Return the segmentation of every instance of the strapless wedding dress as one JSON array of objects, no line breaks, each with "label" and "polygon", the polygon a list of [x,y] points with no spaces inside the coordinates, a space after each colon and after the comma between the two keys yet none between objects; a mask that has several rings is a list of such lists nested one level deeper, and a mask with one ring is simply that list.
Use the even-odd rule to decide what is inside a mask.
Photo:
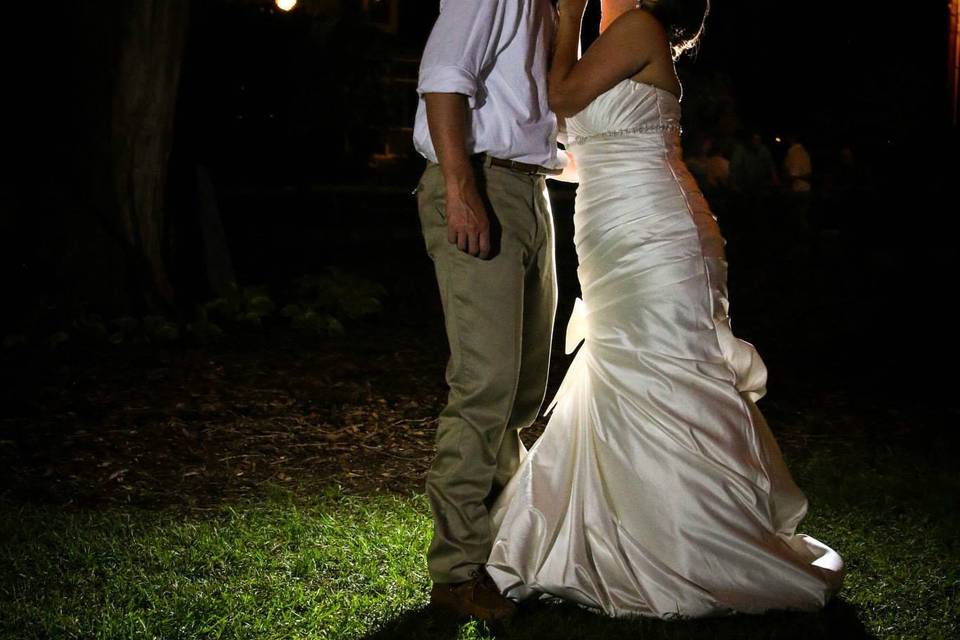
[{"label": "strapless wedding dress", "polygon": [[765,392],[766,368],[753,346],[734,337],[729,322],[723,239],[707,204],[681,158],[678,99],[664,90],[626,79],[568,120],[568,143],[577,160],[581,180],[576,197],[575,238],[582,295],[567,328],[568,353],[583,341],[550,408],[549,423],[492,509],[495,542],[486,568],[503,592],[517,600],[544,593],[602,610],[610,615],[699,616],[778,609],[814,610],[823,606],[840,584],[843,561],[835,551],[813,538],[794,532],[807,511],[806,499],[791,478],[775,440],[754,403]]}]

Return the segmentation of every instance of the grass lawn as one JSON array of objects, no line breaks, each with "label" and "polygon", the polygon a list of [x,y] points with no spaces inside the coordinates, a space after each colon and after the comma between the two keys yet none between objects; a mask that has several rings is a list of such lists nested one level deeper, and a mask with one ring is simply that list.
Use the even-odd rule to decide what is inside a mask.
[{"label": "grass lawn", "polygon": [[508,630],[492,631],[476,623],[461,625],[433,614],[425,607],[429,585],[423,555],[431,531],[427,506],[423,496],[353,495],[334,489],[307,497],[273,486],[256,499],[199,512],[180,509],[149,510],[119,506],[99,510],[5,505],[0,516],[0,638],[590,638],[960,638],[960,559],[956,542],[958,479],[924,459],[895,448],[863,448],[817,441],[787,456],[812,505],[802,529],[836,547],[846,560],[848,572],[841,596],[821,614],[776,614],[678,622],[609,620],[572,606],[538,605],[523,612]]}]

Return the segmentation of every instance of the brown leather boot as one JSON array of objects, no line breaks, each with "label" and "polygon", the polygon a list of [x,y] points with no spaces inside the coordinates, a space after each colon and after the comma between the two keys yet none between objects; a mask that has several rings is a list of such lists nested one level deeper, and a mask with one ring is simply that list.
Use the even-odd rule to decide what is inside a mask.
[{"label": "brown leather boot", "polygon": [[431,590],[431,605],[453,612],[462,617],[471,617],[490,622],[503,622],[508,620],[516,613],[516,605],[501,594],[493,580],[482,570],[478,570],[473,578],[464,582],[456,583],[435,583]]}]

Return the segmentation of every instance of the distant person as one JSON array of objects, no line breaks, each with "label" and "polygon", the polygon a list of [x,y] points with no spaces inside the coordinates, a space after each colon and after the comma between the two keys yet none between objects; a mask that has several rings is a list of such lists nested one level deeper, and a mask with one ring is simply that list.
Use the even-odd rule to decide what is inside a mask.
[{"label": "distant person", "polygon": [[713,193],[729,186],[729,161],[724,156],[711,137],[703,137],[695,148],[695,152],[684,158],[685,163],[704,193]]},{"label": "distant person", "polygon": [[848,142],[841,145],[828,165],[824,182],[824,192],[826,215],[821,222],[821,226],[835,230],[846,229],[848,233],[856,233],[857,224],[852,223],[858,211],[864,209],[871,210],[870,206],[864,206],[866,192],[869,188],[869,176],[859,161],[854,146]]},{"label": "distant person", "polygon": [[764,143],[761,134],[753,132],[747,144],[738,143],[734,148],[730,162],[730,176],[731,186],[735,191],[746,194],[754,194],[759,195],[768,194],[779,183],[776,167],[770,150]]},{"label": "distant person", "polygon": [[834,188],[853,192],[867,187],[869,183],[869,178],[864,168],[858,161],[856,152],[853,145],[848,143],[842,145],[837,154],[832,179]]},{"label": "distant person", "polygon": [[807,150],[796,135],[790,134],[787,138],[788,147],[783,163],[785,190],[784,206],[776,221],[776,225],[779,229],[781,252],[792,265],[795,274],[802,278],[805,262],[810,256],[808,251],[815,247],[815,236],[811,234],[812,196],[812,178],[813,170],[810,155]]},{"label": "distant person", "polygon": [[703,137],[695,147],[693,152],[684,158],[686,164],[689,170],[703,191],[709,190],[709,155],[712,151],[713,145],[712,139],[708,137]]},{"label": "distant person", "polygon": [[839,153],[840,165],[845,172],[856,174],[857,170],[856,156],[852,146],[853,145],[848,144],[843,145]]},{"label": "distant person", "polygon": [[723,142],[713,141],[709,150],[706,162],[706,181],[704,193],[709,199],[713,212],[721,219],[725,230],[730,235],[734,236],[739,234],[741,230],[737,227],[736,222],[730,215],[730,162],[725,152],[726,146]]},{"label": "distant person", "polygon": [[721,150],[719,145],[713,144],[709,152],[707,160],[707,183],[708,189],[714,192],[728,189],[730,185],[730,161]]},{"label": "distant person", "polygon": [[788,184],[789,191],[796,193],[807,193],[811,191],[811,179],[813,170],[810,156],[806,149],[796,136],[789,136],[788,141],[788,148],[784,163],[784,171]]},{"label": "distant person", "polygon": [[[738,141],[734,145],[730,160],[729,180],[731,195],[730,216],[733,220],[735,229],[757,237],[768,237],[775,223],[770,218],[771,208],[777,206],[770,201],[779,182],[777,169],[770,151],[760,133],[752,133],[746,143]],[[753,242],[749,246],[765,251],[775,250],[769,242]]]}]

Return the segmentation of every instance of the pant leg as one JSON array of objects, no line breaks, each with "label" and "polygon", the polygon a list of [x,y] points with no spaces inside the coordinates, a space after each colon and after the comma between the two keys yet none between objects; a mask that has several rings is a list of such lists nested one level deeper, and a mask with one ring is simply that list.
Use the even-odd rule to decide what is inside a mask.
[{"label": "pant leg", "polygon": [[526,269],[524,287],[524,308],[520,367],[517,391],[499,454],[497,471],[494,481],[494,492],[488,500],[492,505],[492,499],[514,474],[526,451],[518,433],[536,420],[543,402],[548,379],[553,330],[557,301],[557,285],[555,265],[555,240],[553,218],[545,182],[542,177],[536,180],[534,208],[537,231],[533,255]]},{"label": "pant leg", "polygon": [[447,241],[444,182],[438,166],[430,165],[424,174],[418,193],[420,219],[427,250],[434,263],[444,311],[445,325],[451,353],[447,368],[448,401],[440,416],[437,434],[437,454],[428,473],[426,489],[434,519],[434,535],[428,554],[429,571],[434,582],[455,582],[466,580],[486,560],[492,544],[486,503],[500,464],[515,467],[514,454],[500,452],[515,402],[521,370],[524,322],[524,296],[527,268],[533,258],[537,232],[533,178],[495,167],[477,167],[479,186],[495,219],[498,239],[496,256],[484,261],[460,251]]}]

